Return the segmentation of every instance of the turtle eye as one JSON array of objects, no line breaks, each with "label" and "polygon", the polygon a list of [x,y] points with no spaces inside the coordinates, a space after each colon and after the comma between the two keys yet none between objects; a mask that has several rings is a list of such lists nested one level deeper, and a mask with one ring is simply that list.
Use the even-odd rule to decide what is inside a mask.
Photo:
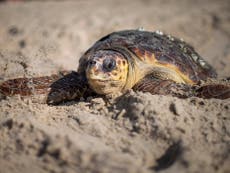
[{"label": "turtle eye", "polygon": [[114,59],[110,58],[106,58],[103,62],[103,67],[105,70],[109,72],[113,70],[116,66],[116,61]]}]

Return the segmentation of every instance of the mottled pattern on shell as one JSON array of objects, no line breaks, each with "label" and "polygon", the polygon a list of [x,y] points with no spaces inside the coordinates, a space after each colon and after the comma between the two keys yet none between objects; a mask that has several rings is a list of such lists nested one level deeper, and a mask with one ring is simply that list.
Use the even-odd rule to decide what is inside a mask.
[{"label": "mottled pattern on shell", "polygon": [[132,54],[136,55],[136,59],[137,58],[144,62],[152,64],[159,64],[168,68],[174,68],[178,72],[187,77],[192,81],[196,83],[201,80],[205,80],[208,78],[214,78],[217,76],[215,71],[190,45],[181,40],[176,38],[169,35],[166,35],[161,32],[152,32],[136,30],[127,30],[125,31],[115,32],[108,35],[102,38],[93,45],[82,57],[80,60],[79,72],[84,71],[88,55],[93,54],[95,51],[105,49],[118,49],[123,50],[123,53]]}]

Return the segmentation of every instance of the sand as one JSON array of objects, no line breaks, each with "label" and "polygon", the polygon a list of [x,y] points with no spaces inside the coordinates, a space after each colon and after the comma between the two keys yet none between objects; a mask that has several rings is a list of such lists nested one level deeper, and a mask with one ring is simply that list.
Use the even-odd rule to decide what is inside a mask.
[{"label": "sand", "polygon": [[[108,103],[101,98],[89,98],[84,101],[73,101],[54,106],[50,106],[39,101],[37,97],[22,98],[18,96],[10,97],[0,101],[0,173],[49,173],[59,173],[69,172],[82,173],[86,172],[103,173],[111,172],[118,173],[148,173],[153,172],[172,173],[176,172],[197,173],[226,173],[230,171],[230,99],[225,100],[196,98],[180,99],[169,96],[162,96],[130,91],[126,94]],[[217,1],[213,0],[169,0],[117,1],[95,0],[91,1],[52,1],[6,2],[0,3],[0,81],[18,77],[42,76],[55,73],[61,70],[76,70],[79,58],[97,39],[113,31],[143,27],[147,30],[161,30],[183,39],[191,44],[217,71],[221,79],[230,75],[230,5],[228,0]]]}]

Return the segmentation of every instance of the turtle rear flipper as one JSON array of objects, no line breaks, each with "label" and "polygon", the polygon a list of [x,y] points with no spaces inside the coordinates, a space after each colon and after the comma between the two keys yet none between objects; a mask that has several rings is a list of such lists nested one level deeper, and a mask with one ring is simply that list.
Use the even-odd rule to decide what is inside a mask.
[{"label": "turtle rear flipper", "polygon": [[211,98],[224,99],[230,98],[230,82],[228,81],[214,81],[205,83],[205,84],[193,86],[192,85],[177,83],[171,80],[164,80],[152,77],[153,76],[147,76],[139,82],[133,87],[134,90],[139,91],[146,92],[150,92],[151,94],[170,95],[181,98],[186,98],[194,96],[203,98],[207,99]]}]

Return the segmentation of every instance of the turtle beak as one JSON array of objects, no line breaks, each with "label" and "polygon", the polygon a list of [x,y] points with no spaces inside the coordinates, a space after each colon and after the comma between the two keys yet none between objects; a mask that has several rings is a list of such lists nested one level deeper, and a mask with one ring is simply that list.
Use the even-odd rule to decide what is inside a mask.
[{"label": "turtle beak", "polygon": [[101,73],[102,69],[102,62],[94,60],[90,60],[88,63],[88,65],[86,70],[86,74],[88,79],[97,80],[102,80],[107,77],[105,74]]}]

